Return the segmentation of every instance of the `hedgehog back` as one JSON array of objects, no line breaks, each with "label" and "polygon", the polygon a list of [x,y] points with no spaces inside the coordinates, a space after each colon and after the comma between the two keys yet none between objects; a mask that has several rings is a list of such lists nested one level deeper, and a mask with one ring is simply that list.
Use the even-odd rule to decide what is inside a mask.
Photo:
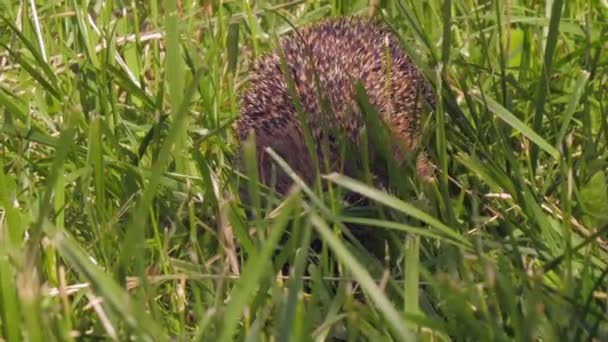
[{"label": "hedgehog back", "polygon": [[[392,32],[382,23],[350,18],[325,21],[305,28],[280,40],[280,51],[261,57],[254,66],[249,88],[241,95],[241,115],[237,123],[238,140],[244,140],[251,130],[255,131],[262,181],[268,182],[269,161],[261,149],[272,146],[307,182],[313,179],[312,162],[304,143],[303,133],[298,121],[294,100],[290,94],[279,54],[283,54],[289,76],[294,82],[296,94],[301,102],[315,143],[319,147],[324,124],[336,125],[356,145],[364,122],[354,96],[354,81],[361,81],[367,92],[369,99],[393,134],[395,145],[392,150],[398,151],[398,145],[406,149],[413,149],[417,145],[422,97],[434,103],[433,95]],[[338,166],[335,137],[330,137],[330,155],[326,156],[333,164],[329,167],[335,170]],[[289,180],[279,179],[279,188],[288,186]],[[401,154],[395,151],[396,160],[400,160]],[[321,105],[323,99],[326,106]],[[322,159],[320,148],[318,152]]]}]

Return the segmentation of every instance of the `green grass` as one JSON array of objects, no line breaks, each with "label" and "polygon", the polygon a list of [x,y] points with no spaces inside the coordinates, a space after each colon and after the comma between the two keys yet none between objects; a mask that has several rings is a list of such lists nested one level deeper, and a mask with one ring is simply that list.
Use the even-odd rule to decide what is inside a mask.
[{"label": "green grass", "polygon": [[[300,1],[163,1],[159,2],[37,1],[0,1],[0,329],[3,341],[35,341],[107,338],[119,340],[331,340],[540,340],[608,340],[608,54],[608,6],[601,0],[503,1],[458,0]],[[230,125],[238,115],[238,91],[245,86],[252,59],[275,47],[277,37],[324,17],[370,13],[370,4],[401,36],[404,47],[442,96],[439,107],[424,120],[424,141],[439,175],[434,185],[423,185],[411,171],[403,171],[393,192],[372,188],[368,180],[353,180],[336,173],[322,176],[332,185],[326,194],[304,184],[288,197],[264,202],[261,189],[254,185],[250,219],[238,197],[233,158],[235,143]],[[367,208],[344,207],[339,195],[348,190],[371,199]],[[352,240],[359,226],[367,227],[370,239]],[[288,273],[279,274],[284,261],[290,265]],[[280,167],[288,167],[273,153]],[[310,248],[320,239],[322,248]]]}]

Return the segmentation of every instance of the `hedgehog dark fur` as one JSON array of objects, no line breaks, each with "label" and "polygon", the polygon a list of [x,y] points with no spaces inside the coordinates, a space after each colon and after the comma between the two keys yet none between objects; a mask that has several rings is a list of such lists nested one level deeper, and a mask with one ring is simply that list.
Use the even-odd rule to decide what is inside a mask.
[{"label": "hedgehog dark fur", "polygon": [[[364,121],[354,95],[354,80],[361,81],[367,92],[369,99],[391,131],[394,157],[399,162],[403,161],[403,152],[396,146],[400,145],[407,150],[414,150],[419,146],[420,115],[424,98],[434,107],[435,95],[399,44],[397,37],[381,22],[355,18],[343,18],[323,21],[301,29],[280,41],[280,48],[304,110],[312,133],[313,141],[317,144],[319,160],[324,160],[321,147],[322,131],[322,108],[318,90],[320,89],[333,115],[331,122],[344,132],[351,142],[357,146]],[[307,183],[314,179],[313,164],[305,144],[304,135],[281,63],[279,51],[261,57],[254,65],[250,85],[241,95],[241,115],[236,124],[237,138],[243,142],[253,129],[255,134],[258,151],[258,164],[262,182],[269,184],[272,158],[263,151],[267,147],[272,147]],[[331,171],[339,171],[339,155],[335,140],[329,138],[330,144],[328,160],[332,162]],[[276,179],[278,192],[284,193],[292,182],[284,175]],[[418,171],[424,176],[428,176],[427,162],[422,153],[418,160]],[[313,78],[318,77],[318,84]]]}]

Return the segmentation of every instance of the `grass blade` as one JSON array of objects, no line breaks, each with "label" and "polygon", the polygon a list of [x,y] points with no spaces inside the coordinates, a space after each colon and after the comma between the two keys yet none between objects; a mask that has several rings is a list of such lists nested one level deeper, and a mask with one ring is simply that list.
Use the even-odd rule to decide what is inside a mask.
[{"label": "grass blade", "polygon": [[576,109],[576,107],[580,100],[590,75],[590,73],[584,70],[579,73],[579,75],[575,87],[569,102],[563,115],[562,125],[556,140],[557,145],[563,143],[565,137],[569,126]]},{"label": "grass blade", "polygon": [[394,209],[402,212],[428,224],[436,229],[447,238],[450,238],[461,243],[466,246],[469,245],[468,241],[452,229],[433,217],[410,204],[404,202],[386,193],[371,187],[363,183],[348,177],[336,173],[323,177],[354,192],[358,193]]},{"label": "grass blade", "polygon": [[257,254],[252,256],[244,267],[242,276],[230,296],[231,300],[226,307],[221,332],[218,341],[224,342],[232,340],[237,326],[243,311],[254,294],[258,284],[268,272],[270,268],[271,257],[279,241],[281,235],[299,202],[299,193],[294,191],[287,199],[277,218],[270,229],[270,234],[260,250]]},{"label": "grass blade", "polygon": [[[535,112],[533,129],[536,133],[541,131],[547,97],[547,93],[551,79],[552,66],[559,33],[559,25],[561,21],[562,9],[564,4],[564,0],[554,0],[552,6],[551,14],[546,42],[544,49],[544,60],[542,70],[542,77],[537,86],[535,100]],[[538,147],[532,145],[531,152],[531,158],[532,170],[536,169],[538,154]]]},{"label": "grass blade", "polygon": [[415,339],[413,334],[406,328],[405,323],[398,312],[376,284],[369,274],[363,267],[345,247],[335,234],[331,230],[325,221],[323,221],[317,214],[311,213],[311,222],[321,236],[328,244],[333,251],[342,262],[353,274],[362,287],[369,296],[388,322],[392,330],[401,341],[412,341]]},{"label": "grass blade", "polygon": [[490,97],[483,97],[476,91],[470,91],[471,96],[479,102],[486,105],[488,109],[513,128],[528,138],[554,158],[559,158],[559,151],[556,149],[532,129],[526,125],[508,110]]}]

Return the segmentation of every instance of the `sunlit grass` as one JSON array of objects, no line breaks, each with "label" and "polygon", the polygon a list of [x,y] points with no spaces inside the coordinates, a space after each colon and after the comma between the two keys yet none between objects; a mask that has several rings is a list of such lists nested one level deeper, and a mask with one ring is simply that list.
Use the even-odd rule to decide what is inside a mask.
[{"label": "sunlit grass", "polygon": [[[334,1],[226,1],[172,2],[58,2],[12,1],[0,3],[0,326],[4,341],[74,340],[82,337],[153,340],[389,340],[607,340],[608,158],[607,81],[608,8],[603,1],[444,1],[434,0]],[[232,122],[238,115],[238,93],[246,85],[252,59],[274,48],[276,39],[302,26],[331,16],[373,14],[384,19],[402,39],[403,46],[440,95],[440,106],[424,117],[424,144],[436,168],[437,181],[423,184],[409,168],[390,171],[390,191],[373,187],[370,174],[357,181],[335,173],[318,178],[331,186],[326,194],[315,184],[304,184],[290,172],[298,186],[288,197],[268,200],[266,189],[248,182],[249,207],[240,200]],[[246,144],[243,163],[246,176],[256,180],[254,157]],[[347,191],[368,199],[364,207],[347,206],[340,198]],[[374,143],[381,132],[370,129],[365,137]],[[279,168],[289,169],[280,157],[270,151]]]}]

